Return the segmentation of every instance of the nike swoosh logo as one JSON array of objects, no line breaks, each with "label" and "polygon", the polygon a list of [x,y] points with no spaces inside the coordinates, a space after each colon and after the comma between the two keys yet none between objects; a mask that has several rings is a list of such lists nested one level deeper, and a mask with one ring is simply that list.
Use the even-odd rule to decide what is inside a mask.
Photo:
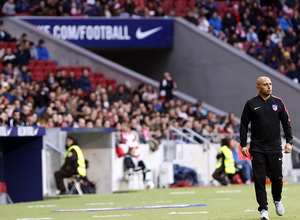
[{"label": "nike swoosh logo", "polygon": [[279,160],[282,160],[282,158],[279,158]]},{"label": "nike swoosh logo", "polygon": [[256,110],[260,108],[261,106],[257,107],[255,107],[254,110]]},{"label": "nike swoosh logo", "polygon": [[140,40],[144,39],[153,34],[159,31],[164,27],[161,26],[153,29],[151,29],[147,31],[142,32],[141,30],[141,26],[140,28],[139,26],[136,32],[136,38]]}]

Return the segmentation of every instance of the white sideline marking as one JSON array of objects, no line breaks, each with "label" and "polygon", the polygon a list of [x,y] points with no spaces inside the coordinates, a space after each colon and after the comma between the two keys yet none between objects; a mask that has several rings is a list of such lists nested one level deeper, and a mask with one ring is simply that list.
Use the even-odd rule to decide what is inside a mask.
[{"label": "white sideline marking", "polygon": [[112,205],[115,203],[113,202],[110,202],[106,203],[87,203],[84,205]]},{"label": "white sideline marking", "polygon": [[19,218],[16,220],[49,220],[53,218],[51,218],[45,217],[47,218],[23,218],[19,219]]},{"label": "white sideline marking", "polygon": [[239,193],[242,191],[240,190],[221,190],[219,191],[215,192],[217,193]]},{"label": "white sideline marking", "polygon": [[203,212],[170,212],[169,215],[179,214],[183,215],[194,214],[206,214],[209,212],[205,211],[201,211]]},{"label": "white sideline marking", "polygon": [[114,217],[128,217],[132,215],[129,214],[125,214],[121,215],[110,215],[96,216],[96,215],[92,217],[95,218],[99,218]]},{"label": "white sideline marking", "polygon": [[54,207],[58,206],[55,204],[53,205],[37,205],[27,206],[27,208],[44,208],[50,207]]},{"label": "white sideline marking", "polygon": [[257,210],[246,210],[243,212],[257,212]]},{"label": "white sideline marking", "polygon": [[196,192],[194,191],[188,191],[186,192],[172,192],[168,193],[172,195],[173,193],[173,195],[177,194],[178,195],[189,194],[193,194]]}]

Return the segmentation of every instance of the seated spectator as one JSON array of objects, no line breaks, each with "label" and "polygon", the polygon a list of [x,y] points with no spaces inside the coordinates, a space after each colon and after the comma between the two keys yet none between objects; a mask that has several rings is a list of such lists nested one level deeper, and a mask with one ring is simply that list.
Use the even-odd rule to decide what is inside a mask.
[{"label": "seated spectator", "polygon": [[241,148],[239,142],[233,139],[231,139],[230,144],[232,146],[232,150],[236,166],[240,167],[243,171],[247,180],[246,182],[247,184],[251,183],[252,179],[252,171],[251,158],[246,158],[243,156],[239,156],[243,154],[241,154]]},{"label": "seated spectator", "polygon": [[287,15],[287,14],[281,11],[279,11],[278,16],[278,24],[280,24],[284,31],[288,31],[289,28],[292,28],[293,30],[293,25],[291,20]]},{"label": "seated spectator", "polygon": [[267,65],[272,68],[276,70],[279,68],[279,63],[275,54],[272,54],[268,59],[266,62]]},{"label": "seated spectator", "polygon": [[24,125],[24,123],[21,119],[21,115],[20,111],[16,110],[14,110],[12,114],[12,117],[8,120],[8,124],[7,125],[11,127],[15,126]]},{"label": "seated spectator", "polygon": [[198,28],[202,31],[207,32],[209,31],[209,27],[210,25],[204,13],[202,14],[200,14],[200,18],[198,20]]},{"label": "seated spectator", "polygon": [[78,87],[82,89],[84,91],[91,92],[93,91],[91,85],[91,81],[89,77],[89,70],[87,69],[83,69],[82,72],[82,76],[79,78],[78,83]]},{"label": "seated spectator", "polygon": [[36,45],[36,49],[39,61],[40,60],[50,60],[50,58],[47,47],[45,45],[45,41],[42,39],[40,39],[37,46]]},{"label": "seated spectator", "polygon": [[223,19],[222,20],[222,25],[223,31],[224,31],[226,35],[228,35],[234,32],[236,24],[236,20],[235,19],[230,11],[227,11]]},{"label": "seated spectator", "polygon": [[255,31],[255,26],[250,26],[247,33],[247,40],[245,41],[250,42],[259,42],[258,36],[256,32]]},{"label": "seated spectator", "polygon": [[14,66],[16,62],[16,56],[12,51],[10,47],[6,47],[8,48],[5,48],[5,50],[4,54],[1,59],[2,59],[2,64],[5,65],[8,63],[12,63]]},{"label": "seated spectator", "polygon": [[30,59],[33,60],[37,60],[39,59],[38,56],[37,50],[35,46],[34,42],[29,42]]},{"label": "seated spectator", "polygon": [[66,80],[66,88],[69,90],[71,90],[75,88],[76,90],[78,87],[78,82],[75,76],[75,75],[74,71],[71,71],[70,70],[69,75]]},{"label": "seated spectator", "polygon": [[30,5],[28,1],[29,0],[18,0],[20,1],[16,1],[16,12],[19,13],[29,13]]},{"label": "seated spectator", "polygon": [[84,157],[82,151],[78,145],[78,142],[74,137],[68,136],[66,140],[66,152],[64,160],[64,163],[58,172],[57,170],[54,175],[55,175],[56,184],[57,188],[60,192],[59,194],[67,194],[67,193],[63,180],[65,178],[71,177],[76,174],[80,175],[81,179],[86,177],[86,165]]},{"label": "seated spectator", "polygon": [[8,62],[7,62],[2,71],[2,72],[5,76],[5,78],[13,78],[13,67],[12,63]]},{"label": "seated spectator", "polygon": [[297,43],[298,39],[298,38],[295,32],[292,27],[289,27],[283,39],[283,43],[284,47],[291,47]]},{"label": "seated spectator", "polygon": [[130,174],[130,172],[134,172],[141,171],[143,172],[143,181],[146,181],[146,173],[150,171],[151,170],[147,169],[143,161],[136,158],[135,153],[135,148],[133,147],[129,147],[128,152],[124,157],[124,166],[127,171],[129,171],[129,176]]},{"label": "seated spectator", "polygon": [[114,94],[113,100],[116,101],[123,100],[121,101],[126,102],[128,101],[130,97],[130,93],[126,86],[122,84],[120,84],[117,88]]},{"label": "seated spectator", "polygon": [[238,38],[239,42],[245,42],[247,38],[246,32],[244,28],[245,27],[243,27],[241,22],[237,22],[236,29],[235,27],[235,32]]},{"label": "seated spectator", "polygon": [[14,53],[16,57],[16,60],[15,65],[19,66],[23,66],[23,65],[27,66],[29,65],[29,61],[31,57],[30,55],[30,51],[29,50],[24,48],[23,44],[19,44],[18,43],[17,48]]},{"label": "seated spectator", "polygon": [[270,39],[273,43],[278,44],[280,42],[282,42],[283,38],[281,30],[277,28],[274,33],[271,34]]},{"label": "seated spectator", "polygon": [[218,13],[216,11],[212,13],[212,17],[209,20],[210,25],[213,27],[213,31],[217,37],[218,35],[219,37],[219,33],[222,29],[222,22],[220,18],[219,17]]},{"label": "seated spectator", "polygon": [[296,66],[294,63],[291,63],[289,66],[288,70],[286,74],[286,76],[293,80],[294,82],[298,84],[300,81],[300,73],[297,71]]}]

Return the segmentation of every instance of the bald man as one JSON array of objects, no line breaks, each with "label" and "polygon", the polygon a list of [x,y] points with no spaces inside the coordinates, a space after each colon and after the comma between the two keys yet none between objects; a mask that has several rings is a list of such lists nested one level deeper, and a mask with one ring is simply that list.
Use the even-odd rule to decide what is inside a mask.
[{"label": "bald man", "polygon": [[[276,213],[281,217],[284,213],[284,208],[281,200],[282,188],[283,184],[282,181],[283,177],[282,172],[282,152],[286,153],[290,153],[292,149],[293,139],[290,123],[290,118],[284,103],[280,98],[272,95],[272,83],[269,77],[262,76],[257,79],[256,87],[259,94],[246,102],[241,118],[240,133],[241,146],[243,155],[247,156],[250,152],[253,169],[253,177],[255,186],[256,198],[259,205],[258,210],[260,213],[260,219],[268,219],[268,208],[267,195],[265,186],[266,182],[266,176],[269,177],[272,184],[272,195],[276,210]],[[287,141],[283,150],[282,150],[280,121]],[[250,122],[251,126],[251,141],[249,149],[246,144],[247,140],[248,126]]]}]

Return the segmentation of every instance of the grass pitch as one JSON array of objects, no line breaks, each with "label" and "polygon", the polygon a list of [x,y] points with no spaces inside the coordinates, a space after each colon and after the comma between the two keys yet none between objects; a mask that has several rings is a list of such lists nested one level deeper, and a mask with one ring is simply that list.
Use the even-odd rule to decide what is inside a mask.
[{"label": "grass pitch", "polygon": [[[187,219],[216,220],[231,220],[235,219],[244,220],[250,220],[259,219],[259,214],[255,197],[253,185],[235,185],[228,187],[198,187],[192,188],[158,189],[115,193],[110,195],[85,195],[81,196],[75,195],[60,196],[48,198],[44,201],[21,203],[0,206],[0,220],[48,220],[52,219],[59,220],[117,219],[140,220],[178,219],[183,220]],[[283,220],[300,219],[299,199],[300,197],[300,185],[291,185],[285,184],[283,190],[283,201],[286,211],[285,215],[281,217],[276,215],[274,204],[273,206],[269,184],[267,187],[269,206],[269,218],[272,220],[278,219]],[[151,206],[164,206],[172,208],[146,209],[140,209],[109,211],[53,212],[59,210],[68,210],[109,208],[124,207],[122,208],[135,207],[147,207]],[[173,208],[170,206],[179,205],[186,205],[188,204],[204,204],[207,206],[179,208]]]}]

